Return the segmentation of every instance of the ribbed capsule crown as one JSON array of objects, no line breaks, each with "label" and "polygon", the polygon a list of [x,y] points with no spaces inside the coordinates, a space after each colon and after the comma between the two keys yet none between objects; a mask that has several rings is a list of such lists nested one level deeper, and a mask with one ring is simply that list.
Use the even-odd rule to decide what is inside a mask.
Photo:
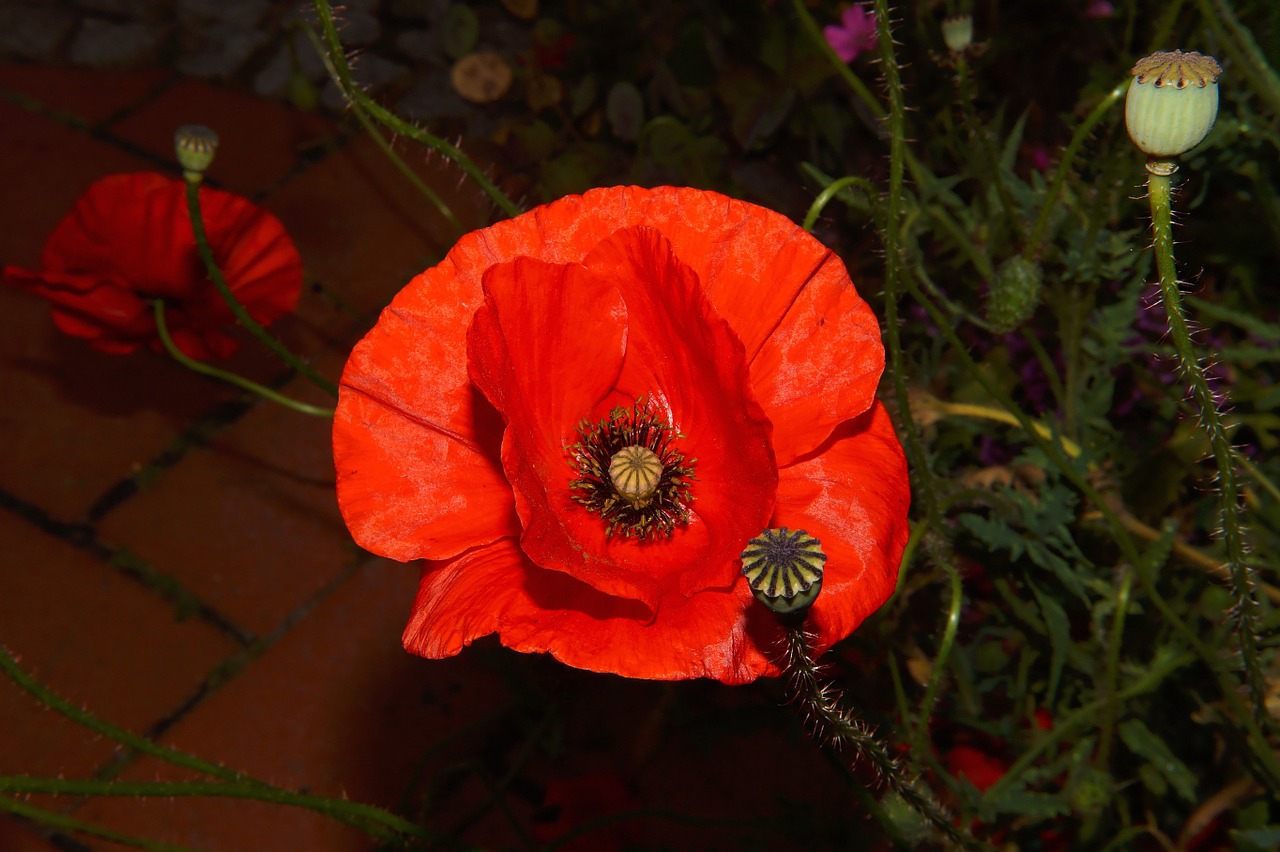
[{"label": "ribbed capsule crown", "polygon": [[1134,78],[1126,97],[1126,123],[1130,137],[1140,150],[1154,158],[1171,158],[1186,153],[1204,140],[1216,120],[1219,96],[1217,80],[1223,70],[1214,58],[1199,53],[1177,51],[1157,52],[1137,62],[1131,72]]},{"label": "ribbed capsule crown", "polygon": [[819,541],[802,530],[793,531],[782,527],[766,530],[748,543],[741,555],[742,574],[746,577],[756,599],[776,613],[783,614],[796,612],[812,604],[820,592],[826,558]]}]

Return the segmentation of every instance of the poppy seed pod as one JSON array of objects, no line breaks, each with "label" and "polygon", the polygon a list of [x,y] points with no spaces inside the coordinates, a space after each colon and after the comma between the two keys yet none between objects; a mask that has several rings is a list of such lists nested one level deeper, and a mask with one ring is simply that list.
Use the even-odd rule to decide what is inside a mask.
[{"label": "poppy seed pod", "polygon": [[749,542],[741,557],[742,570],[756,599],[773,612],[782,615],[799,612],[811,606],[821,590],[824,566],[827,559],[818,540],[803,530],[792,531],[784,527],[766,530]]},{"label": "poppy seed pod", "polygon": [[175,132],[174,138],[175,154],[188,179],[199,181],[204,171],[208,169],[215,155],[219,140],[217,133],[206,126],[189,124],[179,127]]},{"label": "poppy seed pod", "polygon": [[955,53],[963,52],[972,45],[973,35],[973,17],[968,14],[958,14],[944,19],[941,23],[941,29],[944,42],[949,50]]},{"label": "poppy seed pod", "polygon": [[1038,264],[1019,255],[1015,255],[997,268],[989,289],[987,305],[987,320],[998,333],[1007,333],[1016,329],[1033,314],[1040,301],[1042,286],[1042,272]]},{"label": "poppy seed pod", "polygon": [[1217,80],[1223,70],[1214,58],[1199,53],[1176,50],[1171,52],[1157,52],[1137,62],[1131,72],[1134,78],[1126,96],[1126,122],[1130,137],[1140,150],[1154,158],[1172,158],[1191,150],[1205,138],[1215,122],[1219,100]]}]

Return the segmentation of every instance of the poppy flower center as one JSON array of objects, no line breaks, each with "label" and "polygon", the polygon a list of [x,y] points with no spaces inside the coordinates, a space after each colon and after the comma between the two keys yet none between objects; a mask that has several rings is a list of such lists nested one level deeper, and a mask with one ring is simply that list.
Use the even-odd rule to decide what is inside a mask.
[{"label": "poppy flower center", "polygon": [[670,536],[676,527],[687,523],[690,516],[688,505],[693,499],[690,488],[696,460],[686,458],[674,445],[678,435],[652,411],[642,398],[630,408],[617,407],[604,419],[596,423],[584,420],[577,424],[578,442],[569,447],[570,462],[577,476],[570,483],[573,500],[601,518],[608,535],[645,540],[659,534]]}]

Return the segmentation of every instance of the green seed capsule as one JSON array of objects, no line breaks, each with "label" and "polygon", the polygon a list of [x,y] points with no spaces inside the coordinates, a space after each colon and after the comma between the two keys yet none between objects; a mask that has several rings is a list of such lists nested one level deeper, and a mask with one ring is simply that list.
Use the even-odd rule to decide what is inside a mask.
[{"label": "green seed capsule", "polygon": [[973,19],[971,14],[958,14],[945,18],[941,23],[941,30],[944,42],[949,50],[954,53],[964,52],[972,44],[973,36]]},{"label": "green seed capsule", "polygon": [[783,527],[766,530],[750,541],[742,553],[742,574],[746,577],[756,599],[774,612],[781,615],[799,612],[812,604],[820,592],[826,556],[823,552],[819,541],[802,530],[794,531]]},{"label": "green seed capsule", "polygon": [[214,158],[219,140],[218,134],[208,127],[200,125],[182,125],[174,134],[175,155],[185,174],[189,179],[198,181],[209,166]]},{"label": "green seed capsule", "polygon": [[1134,79],[1127,93],[1125,114],[1129,135],[1137,147],[1152,158],[1167,159],[1182,155],[1202,142],[1215,123],[1219,97],[1217,79],[1223,71],[1215,58],[1198,53],[1176,50],[1171,52],[1157,52],[1137,62],[1131,72]]},{"label": "green seed capsule", "polygon": [[987,319],[995,331],[1002,334],[1015,330],[1031,317],[1040,301],[1042,286],[1042,271],[1038,264],[1021,256],[1014,256],[1003,263],[997,268],[994,279],[991,283],[987,303]]}]

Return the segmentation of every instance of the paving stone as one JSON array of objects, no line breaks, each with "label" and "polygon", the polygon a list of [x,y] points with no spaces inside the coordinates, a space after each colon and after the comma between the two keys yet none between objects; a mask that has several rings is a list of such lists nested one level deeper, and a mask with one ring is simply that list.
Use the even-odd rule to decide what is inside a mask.
[{"label": "paving stone", "polygon": [[[45,107],[73,116],[92,126],[148,99],[164,82],[172,77],[172,72],[162,69],[116,70],[91,70],[74,67],[0,63],[0,86],[33,98]],[[59,151],[55,149],[46,153],[46,158],[59,156]]]},{"label": "paving stone", "polygon": [[70,46],[68,56],[73,63],[98,68],[136,66],[153,60],[158,56],[160,48],[167,35],[167,28],[161,24],[138,22],[117,23],[106,19],[89,17],[82,20]]},{"label": "paving stone", "polygon": [[218,22],[207,25],[200,30],[199,46],[185,53],[175,61],[175,67],[182,73],[205,79],[227,79],[237,73],[257,50],[270,41],[270,36],[264,32],[243,28],[235,24]]},{"label": "paving stone", "polygon": [[8,3],[0,7],[0,56],[37,61],[48,61],[54,58],[58,50],[76,26],[76,16],[71,10],[49,3]]},{"label": "paving stone", "polygon": [[[173,607],[158,595],[118,573],[94,557],[48,535],[26,521],[7,512],[0,512],[0,538],[6,558],[0,571],[0,615],[4,644],[17,655],[23,668],[61,696],[116,725],[140,734],[175,711],[197,691],[210,669],[238,649],[231,639],[199,620],[177,621]],[[85,778],[113,752],[114,744],[41,707],[6,679],[0,679],[0,729],[23,734],[0,738],[0,765],[6,773]]]},{"label": "paving stone", "polygon": [[[165,743],[284,786],[393,808],[414,777],[417,762],[432,745],[447,747],[447,738],[500,707],[509,699],[497,676],[463,659],[425,661],[404,653],[399,640],[418,582],[415,567],[372,559],[244,673],[227,684],[166,734]],[[131,833],[148,832],[157,839],[214,849],[291,848],[314,850],[345,850],[366,848],[336,824],[295,809],[254,807],[197,799],[169,807],[163,803],[96,800],[75,815]],[[179,772],[150,760],[129,768],[130,778],[178,778]],[[456,760],[455,752],[444,751],[431,768]]]},{"label": "paving stone", "polygon": [[269,0],[178,0],[176,7],[178,20],[184,27],[198,28],[210,23],[220,23],[229,24],[241,29],[251,29],[258,25],[270,5]]},{"label": "paving stone", "polygon": [[[271,208],[282,219],[308,263],[308,270],[358,313],[372,316],[412,277],[439,259],[457,236],[442,216],[403,176],[369,137],[362,135],[267,198]],[[489,210],[487,200],[469,183],[463,184],[460,170],[415,143],[401,141],[395,148],[412,170],[444,197],[468,231],[484,222]]]},{"label": "paving stone", "polygon": [[[294,611],[342,573],[358,553],[337,511],[330,441],[331,421],[263,402],[252,411],[211,438],[206,446],[191,451],[153,485],[101,520],[100,535],[108,544],[130,544],[142,559],[171,575],[234,622],[260,635],[273,631]],[[303,378],[286,387],[286,395],[314,403],[333,403]],[[336,357],[319,365],[320,373],[336,378],[342,361]]]},{"label": "paving stone", "polygon": [[172,159],[173,132],[180,125],[192,123],[208,125],[220,135],[217,155],[207,174],[219,186],[252,198],[280,183],[291,172],[304,152],[320,148],[338,132],[335,125],[324,117],[300,112],[282,104],[267,102],[241,91],[193,80],[181,80],[141,108],[110,127],[112,133],[160,157]]},{"label": "paving stone", "polygon": [[34,826],[24,823],[17,818],[6,816],[0,816],[0,848],[10,852],[51,852],[57,848],[38,835]]}]

